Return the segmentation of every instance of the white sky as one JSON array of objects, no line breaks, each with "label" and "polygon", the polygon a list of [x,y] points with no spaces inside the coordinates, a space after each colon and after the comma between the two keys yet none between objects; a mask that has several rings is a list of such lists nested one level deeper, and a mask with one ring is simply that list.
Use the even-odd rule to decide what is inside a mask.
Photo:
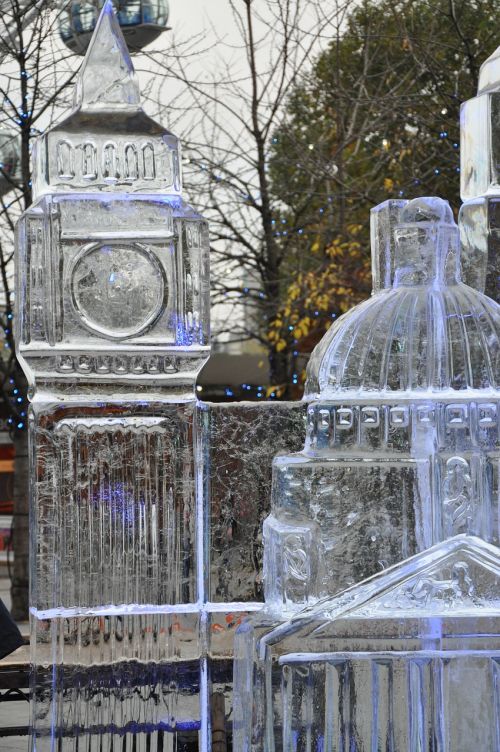
[{"label": "white sky", "polygon": [[170,18],[169,25],[173,27],[173,30],[181,36],[187,36],[191,33],[201,31],[205,29],[209,30],[212,24],[220,33],[229,34],[234,30],[232,17],[226,0],[170,0]]}]

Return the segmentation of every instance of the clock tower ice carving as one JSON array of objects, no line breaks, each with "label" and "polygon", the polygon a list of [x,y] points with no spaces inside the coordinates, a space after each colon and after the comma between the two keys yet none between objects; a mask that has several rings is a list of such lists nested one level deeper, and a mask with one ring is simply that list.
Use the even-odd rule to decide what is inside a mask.
[{"label": "clock tower ice carving", "polygon": [[[17,352],[29,380],[31,392],[30,433],[32,452],[32,614],[35,673],[33,749],[49,750],[56,735],[61,736],[61,751],[81,733],[99,748],[103,734],[123,727],[122,718],[140,718],[123,742],[123,749],[163,749],[164,736],[188,728],[197,737],[201,715],[199,695],[191,690],[183,701],[182,677],[189,662],[191,688],[201,684],[202,658],[197,605],[203,597],[201,550],[201,464],[196,421],[195,378],[209,356],[209,273],[207,224],[182,198],[178,139],[143,112],[133,67],[111,2],[107,0],[78,78],[72,112],[39,138],[35,152],[34,203],[20,220],[17,243]],[[139,715],[133,707],[136,687],[147,687]],[[102,686],[102,697],[90,701],[89,686]],[[118,677],[124,690],[114,691]],[[83,717],[74,716],[77,705]]]}]

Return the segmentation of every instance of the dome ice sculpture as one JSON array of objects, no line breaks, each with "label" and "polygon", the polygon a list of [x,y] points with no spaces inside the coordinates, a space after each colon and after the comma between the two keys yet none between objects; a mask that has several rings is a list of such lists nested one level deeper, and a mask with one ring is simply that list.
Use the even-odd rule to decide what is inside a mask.
[{"label": "dome ice sculpture", "polygon": [[[500,377],[500,353],[497,329],[491,318],[496,316],[496,306],[490,299],[458,282],[457,230],[449,204],[439,199],[415,199],[400,209],[401,219],[395,230],[394,258],[390,284],[382,289],[383,294],[376,295],[338,319],[315,350],[309,363],[306,396],[321,399],[335,399],[341,393],[373,393],[391,395],[395,392],[418,393],[448,391],[452,394],[462,390],[496,388]],[[390,210],[383,204],[373,212],[385,213]]]},{"label": "dome ice sculpture", "polygon": [[387,202],[372,210],[372,244],[374,275],[374,295],[339,319],[315,349],[308,368],[307,397],[314,400],[309,408],[306,444],[301,453],[274,458],[272,510],[264,525],[264,560],[266,605],[278,611],[296,609],[355,584],[368,576],[456,534],[467,533],[498,543],[498,423],[500,368],[500,308],[491,299],[460,282],[458,232],[449,204],[437,198],[422,198],[407,202]]}]

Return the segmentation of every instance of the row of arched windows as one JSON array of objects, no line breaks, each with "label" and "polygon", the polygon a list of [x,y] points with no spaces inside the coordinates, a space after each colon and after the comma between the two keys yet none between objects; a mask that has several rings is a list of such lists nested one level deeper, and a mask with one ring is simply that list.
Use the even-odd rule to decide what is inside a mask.
[{"label": "row of arched windows", "polygon": [[64,139],[57,144],[57,174],[60,179],[70,181],[76,178],[91,181],[101,178],[106,181],[112,182],[120,179],[141,180],[154,180],[159,177],[167,181],[170,177],[169,160],[165,147],[163,157],[159,162],[153,142],[147,142],[139,146],[131,143],[120,144],[115,142],[109,142],[103,145],[100,156],[98,147],[93,141],[87,141],[75,146],[68,140]]}]

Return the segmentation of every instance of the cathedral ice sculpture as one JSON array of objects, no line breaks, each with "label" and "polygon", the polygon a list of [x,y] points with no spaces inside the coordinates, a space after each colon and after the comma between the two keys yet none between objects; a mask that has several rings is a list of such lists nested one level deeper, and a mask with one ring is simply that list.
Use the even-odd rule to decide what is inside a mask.
[{"label": "cathedral ice sculpture", "polygon": [[[351,749],[465,752],[474,748],[497,749],[494,702],[499,645],[487,635],[498,632],[499,509],[498,505],[500,376],[500,307],[491,299],[461,282],[458,230],[448,203],[437,198],[422,198],[407,202],[388,201],[372,210],[373,296],[339,319],[316,348],[309,363],[306,393],[311,400],[305,450],[275,457],[271,514],[264,523],[264,566],[266,609],[239,627],[235,649],[234,749],[238,752]],[[455,703],[461,706],[467,676],[478,688],[469,714],[455,711]]]},{"label": "cathedral ice sculpture", "polygon": [[277,609],[296,609],[354,584],[384,568],[455,534],[470,533],[499,544],[498,459],[498,412],[500,404],[500,308],[490,298],[460,282],[458,232],[449,204],[437,198],[402,202],[389,201],[372,210],[374,295],[337,320],[314,351],[308,367],[307,396],[311,401],[305,447],[301,453],[275,457],[271,516],[264,522],[264,555],[266,604]]},{"label": "cathedral ice sculpture", "polygon": [[32,750],[111,749],[157,752],[199,741],[206,670],[202,650],[199,602],[203,601],[204,566],[202,554],[202,455],[196,421],[195,377],[209,356],[209,298],[207,225],[182,199],[178,139],[142,111],[136,77],[110,0],[104,7],[77,82],[73,112],[39,138],[34,159],[35,202],[20,221],[17,245],[17,350],[31,386],[30,421],[33,535],[31,613],[34,674]]},{"label": "cathedral ice sculpture", "polygon": [[[269,631],[258,643],[253,666],[244,649],[235,658],[237,692],[235,700],[234,744],[236,750],[323,752],[377,752],[388,749],[397,752],[467,752],[500,749],[498,714],[500,695],[500,549],[472,536],[459,535],[397,564],[334,597],[324,599],[299,617]],[[249,624],[241,628],[240,639],[244,648],[244,633]]]}]

